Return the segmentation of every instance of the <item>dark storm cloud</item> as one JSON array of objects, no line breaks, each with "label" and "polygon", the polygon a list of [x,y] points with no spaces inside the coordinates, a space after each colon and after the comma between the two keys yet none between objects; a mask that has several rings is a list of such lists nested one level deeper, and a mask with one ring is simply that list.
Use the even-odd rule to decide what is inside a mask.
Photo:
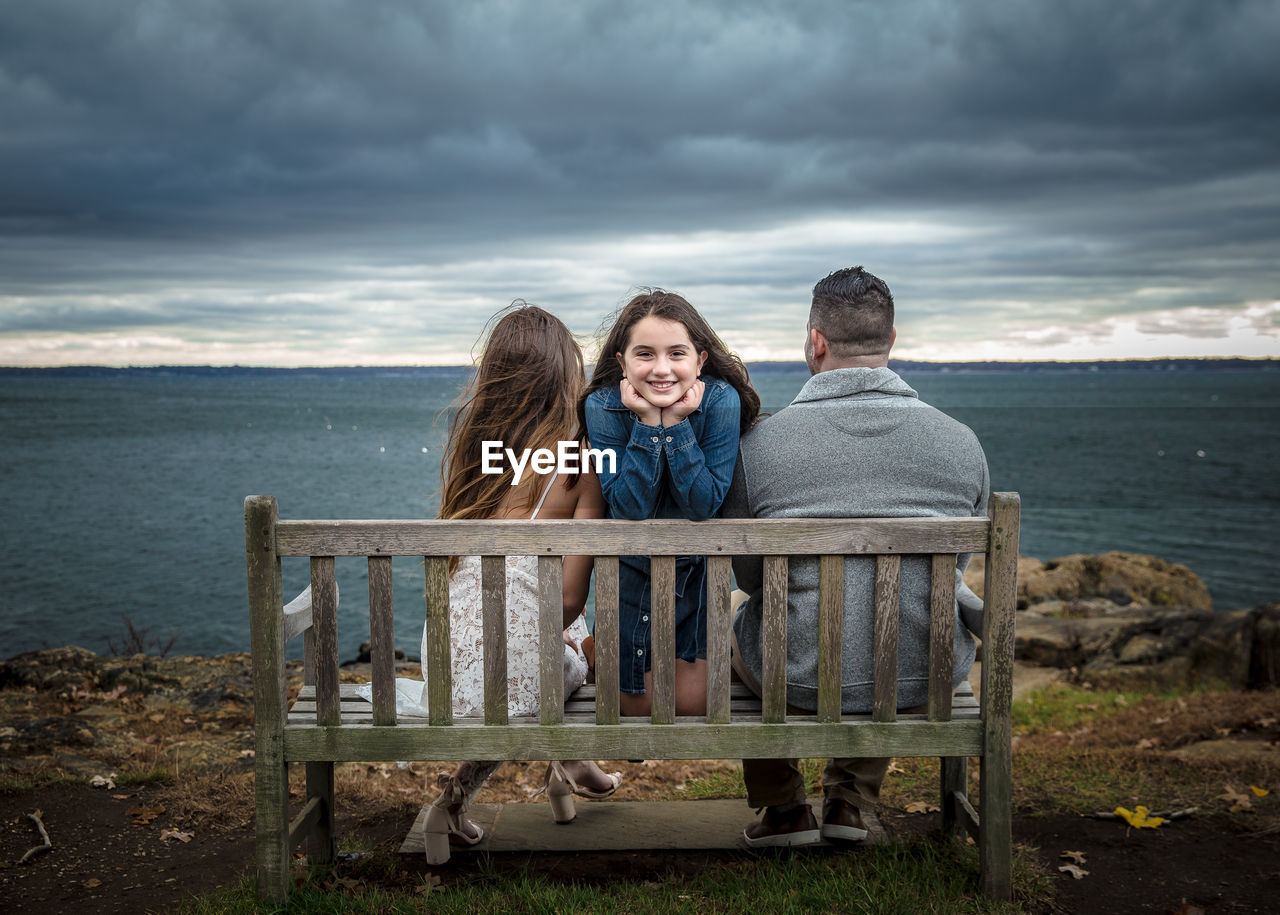
[{"label": "dark storm cloud", "polygon": [[[19,299],[0,313],[0,333],[144,326],[159,314],[172,324],[211,327],[221,314],[244,328],[255,288],[274,295],[322,282],[345,284],[331,307],[414,301],[420,288],[377,284],[398,269],[439,269],[451,302],[499,303],[527,286],[487,272],[488,258],[546,260],[546,243],[768,228],[821,218],[910,219],[981,228],[938,244],[861,245],[897,274],[923,313],[942,312],[954,285],[975,281],[1009,300],[1044,302],[1048,314],[1108,313],[1139,287],[1167,286],[1165,294],[1129,301],[1130,309],[1231,305],[1275,295],[1280,231],[1280,5],[1272,2],[878,3],[424,3],[414,0],[293,4],[242,0],[43,0],[0,11],[0,292]],[[846,256],[824,250],[724,266],[722,257],[696,263],[691,281],[785,289],[789,297]],[[571,271],[564,267],[528,277],[533,291],[554,290]],[[118,292],[147,301],[93,303],[84,296]],[[592,307],[567,296],[584,320]]]}]

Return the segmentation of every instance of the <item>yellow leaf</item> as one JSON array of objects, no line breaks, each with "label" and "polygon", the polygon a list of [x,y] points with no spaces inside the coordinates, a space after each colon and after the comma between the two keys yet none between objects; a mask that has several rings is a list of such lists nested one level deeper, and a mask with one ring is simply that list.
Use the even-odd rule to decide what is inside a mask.
[{"label": "yellow leaf", "polygon": [[1138,805],[1132,812],[1123,807],[1118,807],[1114,810],[1114,814],[1122,818],[1133,828],[1157,828],[1167,821],[1161,817],[1149,817],[1149,810],[1146,806]]},{"label": "yellow leaf", "polygon": [[1250,785],[1250,789],[1256,797],[1264,797],[1269,794],[1269,790]]}]

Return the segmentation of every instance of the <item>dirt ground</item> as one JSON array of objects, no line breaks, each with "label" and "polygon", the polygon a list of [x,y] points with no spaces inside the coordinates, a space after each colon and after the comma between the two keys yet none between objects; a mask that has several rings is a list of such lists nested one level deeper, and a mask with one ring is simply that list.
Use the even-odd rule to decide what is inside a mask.
[{"label": "dirt ground", "polygon": [[[192,895],[235,886],[250,871],[253,855],[253,825],[245,814],[191,820],[180,793],[170,786],[147,784],[120,790],[65,783],[0,797],[0,909],[7,911],[160,912]],[[1014,829],[1015,841],[1034,847],[1044,870],[1056,875],[1059,911],[1087,913],[1168,912],[1276,912],[1280,896],[1280,832],[1262,836],[1245,832],[1225,816],[1197,816],[1157,830],[1129,830],[1124,824],[1066,815],[1018,816]],[[645,879],[671,873],[693,873],[713,862],[748,853],[712,854],[511,854],[487,856],[489,866],[501,871],[524,868],[564,881],[604,882],[621,878]],[[341,861],[330,879],[334,893],[372,882],[388,887],[416,887],[433,872],[445,887],[472,878],[486,856],[467,853],[441,868],[429,868],[421,858],[400,856],[395,873],[365,874],[357,854]],[[338,828],[346,846],[393,853],[414,820],[414,804],[397,801],[372,806],[362,800],[359,815],[340,810]],[[936,827],[936,814],[915,815],[889,808],[881,818],[890,836],[925,832]],[[42,839],[29,814],[39,809],[53,847],[21,865],[17,861]],[[1087,876],[1079,880],[1057,871],[1063,851],[1081,852]],[[744,803],[744,826],[752,818]]]}]

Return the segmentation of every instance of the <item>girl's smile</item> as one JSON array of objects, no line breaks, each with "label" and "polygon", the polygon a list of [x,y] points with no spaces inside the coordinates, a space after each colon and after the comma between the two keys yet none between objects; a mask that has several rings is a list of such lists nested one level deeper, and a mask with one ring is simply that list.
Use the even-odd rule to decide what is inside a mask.
[{"label": "girl's smile", "polygon": [[707,357],[707,352],[697,352],[684,325],[678,322],[649,315],[636,322],[632,329],[625,353],[616,353],[625,377],[641,397],[659,409],[675,404],[695,382]]}]

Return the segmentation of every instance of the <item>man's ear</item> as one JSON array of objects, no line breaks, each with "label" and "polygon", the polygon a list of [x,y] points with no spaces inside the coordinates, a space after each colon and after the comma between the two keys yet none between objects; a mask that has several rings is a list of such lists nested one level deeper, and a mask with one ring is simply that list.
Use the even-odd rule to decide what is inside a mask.
[{"label": "man's ear", "polygon": [[821,360],[826,354],[828,350],[828,344],[825,337],[819,329],[815,328],[810,328],[809,333],[813,359],[817,361]]},{"label": "man's ear", "polygon": [[897,335],[895,326],[891,331],[891,336],[889,346],[891,349],[896,341],[896,337]]}]

